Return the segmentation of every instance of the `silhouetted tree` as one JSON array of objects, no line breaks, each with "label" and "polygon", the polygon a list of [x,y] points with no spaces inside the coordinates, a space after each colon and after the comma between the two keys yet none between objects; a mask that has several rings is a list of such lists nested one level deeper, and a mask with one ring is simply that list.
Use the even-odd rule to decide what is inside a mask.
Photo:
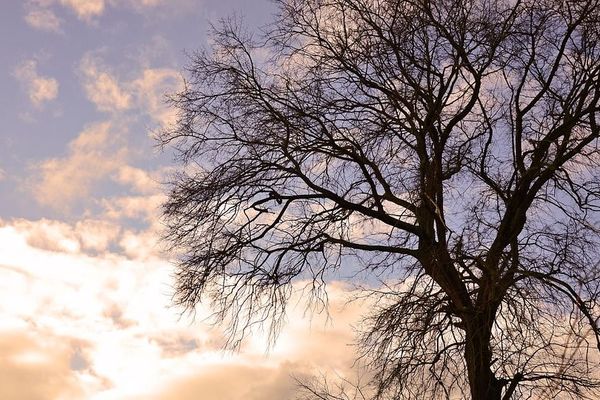
[{"label": "silhouetted tree", "polygon": [[600,386],[597,373],[600,347],[600,250],[599,229],[600,3],[592,0],[280,0],[277,21],[258,39],[230,20],[214,31],[212,50],[193,55],[185,89],[171,98],[180,115],[176,124],[159,135],[164,144],[176,148],[184,169],[175,177],[164,210],[170,240],[180,256],[176,279],[176,302],[191,309],[206,298],[238,339],[250,325],[260,320],[280,324],[294,281],[308,281],[315,299],[326,299],[325,283],[332,271],[362,271],[365,278],[385,276],[382,287],[370,291],[377,299],[360,338],[362,353],[374,372],[375,396],[398,399],[463,398],[490,400],[516,398],[591,398]]}]

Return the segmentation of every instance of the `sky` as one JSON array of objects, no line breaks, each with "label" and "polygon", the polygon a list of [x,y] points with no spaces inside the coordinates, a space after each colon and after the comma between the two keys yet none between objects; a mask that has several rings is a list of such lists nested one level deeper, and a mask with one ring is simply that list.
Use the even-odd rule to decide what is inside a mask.
[{"label": "sky", "polygon": [[241,16],[251,31],[271,21],[274,11],[270,0],[3,0],[0,4],[0,118],[0,344],[0,398],[23,400],[93,399],[208,400],[293,399],[296,391],[294,378],[322,374],[351,378],[353,325],[359,318],[361,305],[345,303],[351,291],[341,283],[331,283],[329,313],[309,317],[301,301],[291,303],[286,324],[276,344],[267,351],[267,334],[255,329],[238,352],[223,351],[225,336],[219,326],[212,326],[204,319],[211,312],[200,305],[194,317],[171,305],[173,264],[161,245],[160,203],[164,200],[163,180],[177,167],[168,151],[159,151],[151,135],[175,117],[164,103],[164,94],[178,91],[189,53],[209,46],[209,25],[233,14]]}]

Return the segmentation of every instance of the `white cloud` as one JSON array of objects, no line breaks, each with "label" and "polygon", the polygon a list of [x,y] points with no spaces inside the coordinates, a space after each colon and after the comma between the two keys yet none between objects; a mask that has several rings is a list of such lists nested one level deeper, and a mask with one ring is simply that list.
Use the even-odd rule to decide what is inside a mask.
[{"label": "white cloud", "polygon": [[84,89],[89,100],[95,104],[98,110],[106,112],[113,112],[122,111],[130,108],[131,100],[131,96],[126,89],[123,88],[114,75],[111,74],[105,66],[103,66],[100,60],[90,54],[86,54],[83,58],[80,64],[79,69],[82,75]]},{"label": "white cloud", "polygon": [[12,225],[16,230],[25,237],[28,245],[38,249],[56,252],[77,253],[84,251],[104,252],[108,250],[111,243],[116,243],[120,236],[121,228],[117,224],[107,221],[88,219],[78,221],[74,226],[63,222],[45,219],[34,221],[20,219],[13,221]]},{"label": "white cloud", "polygon": [[66,211],[72,205],[82,198],[88,197],[94,185],[106,179],[118,170],[125,162],[127,151],[122,145],[124,132],[109,121],[90,125],[69,144],[69,150],[66,157],[48,159],[38,164],[34,170],[39,174],[32,182],[32,187],[35,197],[40,204],[46,205],[58,210]]},{"label": "white cloud", "polygon": [[56,79],[39,75],[37,71],[37,60],[27,60],[16,67],[14,71],[14,75],[17,79],[24,87],[32,104],[39,107],[44,103],[55,99],[58,95],[59,85]]},{"label": "white cloud", "polygon": [[[173,1],[169,2],[165,0],[29,0],[26,4],[27,13],[25,17],[26,22],[34,28],[47,31],[60,32],[62,22],[56,15],[53,8],[57,5],[61,6],[74,14],[78,19],[90,24],[95,24],[98,18],[104,14],[109,6],[116,8],[125,7],[141,13],[159,6],[172,6]],[[178,0],[178,3],[183,2],[188,0]]]},{"label": "white cloud", "polygon": [[148,171],[130,166],[126,165],[119,169],[114,179],[119,183],[131,187],[136,192],[142,194],[154,194],[160,191],[160,185],[159,181],[160,177],[158,176],[153,177]]},{"label": "white cloud", "polygon": [[26,22],[34,28],[49,31],[60,31],[62,22],[56,15],[54,6],[59,5],[67,9],[76,15],[78,19],[82,20],[88,23],[93,23],[95,18],[101,16],[106,10],[106,0],[27,0],[26,7],[27,13],[25,17]]},{"label": "white cloud", "polygon": [[147,9],[151,9],[161,5],[165,5],[170,2],[166,0],[60,0],[60,3],[64,6],[72,10],[82,20],[89,22],[95,17],[100,16],[104,13],[108,5],[109,5],[115,8],[122,7],[129,7],[139,12],[141,12]]},{"label": "white cloud", "polygon": [[51,9],[35,8],[28,11],[24,18],[27,23],[33,28],[45,31],[52,32],[61,32],[61,21]]},{"label": "white cloud", "polygon": [[100,220],[94,220],[89,219],[76,222],[75,230],[84,249],[89,249],[97,251],[104,251],[108,250],[110,244],[116,241],[120,234],[121,228],[117,225],[108,221]]},{"label": "white cloud", "polygon": [[104,0],[60,0],[60,3],[64,6],[70,9],[82,20],[89,22],[95,17],[102,15],[104,13],[106,4]]},{"label": "white cloud", "polygon": [[13,223],[14,228],[19,232],[24,234],[27,244],[36,248],[51,251],[59,252],[76,253],[80,251],[81,245],[73,229],[68,224],[57,221],[44,220],[35,222],[24,220],[18,220]]},{"label": "white cloud", "polygon": [[70,368],[70,362],[73,352],[69,339],[18,330],[2,330],[0,332],[0,399],[39,400],[75,399],[84,397],[83,383],[78,381],[76,374]]},{"label": "white cloud", "polygon": [[180,73],[172,69],[153,69],[149,68],[143,70],[140,77],[131,82],[132,90],[136,97],[138,106],[144,112],[156,123],[160,126],[166,126],[174,122],[176,117],[175,109],[166,106],[166,94],[175,92],[179,90],[183,83]]},{"label": "white cloud", "polygon": [[82,78],[82,83],[88,99],[95,104],[98,110],[105,112],[123,112],[133,108],[149,117],[153,122],[163,126],[174,121],[175,115],[174,110],[165,104],[165,94],[177,91],[182,85],[181,76],[177,70],[166,68],[145,68],[140,71],[137,78],[130,81],[122,81],[106,67],[100,58],[89,53],[82,58],[79,68]]},{"label": "white cloud", "polygon": [[114,113],[131,111],[142,114],[150,119],[156,125],[163,127],[173,122],[176,118],[175,109],[166,105],[166,94],[178,91],[183,83],[181,75],[177,70],[168,68],[142,68],[132,80],[122,80],[114,74],[110,70],[98,56],[88,52],[82,59],[79,66],[83,87],[88,99],[95,104],[99,111]]},{"label": "white cloud", "polygon": [[[121,400],[148,399],[157,400],[202,398],[206,400],[231,399],[279,400],[293,394],[295,389],[289,373],[308,374],[317,370],[347,371],[354,356],[347,345],[352,341],[352,332],[346,323],[359,314],[356,306],[343,307],[348,292],[341,286],[333,284],[330,294],[332,324],[326,327],[324,314],[311,320],[303,316],[303,307],[289,309],[289,323],[282,333],[280,341],[266,357],[262,332],[255,331],[240,353],[223,353],[219,350],[223,340],[220,331],[179,316],[178,311],[170,306],[171,265],[166,261],[153,257],[138,261],[108,252],[94,255],[86,254],[83,243],[78,250],[61,244],[64,239],[74,237],[82,243],[89,222],[70,224],[47,220],[35,221],[17,220],[0,224],[0,311],[4,318],[0,332],[0,397],[26,399],[62,399]],[[57,241],[55,245],[31,242],[44,231],[46,241]],[[198,321],[209,312],[199,307]]]},{"label": "white cloud", "polygon": [[159,194],[136,196],[120,196],[101,200],[104,210],[104,216],[109,219],[116,220],[127,218],[128,219],[140,219],[149,221],[156,220],[155,216],[159,214],[161,204],[164,202],[165,198],[163,194]]},{"label": "white cloud", "polygon": [[125,255],[132,259],[140,260],[155,257],[160,257],[164,252],[164,244],[158,239],[162,237],[163,227],[160,221],[160,208],[165,200],[165,195],[157,191],[156,193],[136,196],[118,196],[111,198],[106,198],[101,200],[101,204],[104,210],[102,216],[106,220],[118,222],[119,221],[135,220],[147,223],[147,228],[143,230],[124,229],[118,243]]}]

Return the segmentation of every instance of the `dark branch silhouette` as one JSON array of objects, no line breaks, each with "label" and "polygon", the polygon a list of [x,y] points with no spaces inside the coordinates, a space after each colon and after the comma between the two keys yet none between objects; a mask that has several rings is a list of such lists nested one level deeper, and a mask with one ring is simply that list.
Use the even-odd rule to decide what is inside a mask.
[{"label": "dark branch silhouette", "polygon": [[600,347],[600,165],[600,3],[592,0],[405,0],[280,0],[278,20],[260,39],[244,32],[235,21],[227,21],[213,32],[213,48],[193,55],[185,89],[170,100],[179,113],[178,122],[159,136],[163,144],[175,147],[184,167],[174,178],[164,214],[169,230],[168,238],[179,255],[175,302],[191,309],[206,300],[228,324],[234,342],[242,338],[252,323],[269,321],[279,327],[294,282],[308,282],[315,299],[326,303],[326,280],[337,271],[387,277],[382,287],[367,293],[377,299],[360,338],[361,354],[371,364],[375,397],[396,399],[465,398],[492,400],[542,398],[596,398],[600,384],[597,373]]}]

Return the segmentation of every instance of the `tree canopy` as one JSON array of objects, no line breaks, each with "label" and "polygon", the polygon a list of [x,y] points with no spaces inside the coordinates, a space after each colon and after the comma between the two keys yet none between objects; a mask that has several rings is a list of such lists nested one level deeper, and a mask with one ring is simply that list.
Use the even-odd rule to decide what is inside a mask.
[{"label": "tree canopy", "polygon": [[260,35],[252,35],[231,19],[213,30],[211,49],[192,55],[185,88],[170,99],[178,114],[177,122],[159,135],[163,144],[175,147],[183,168],[174,177],[164,211],[170,242],[179,254],[175,301],[191,309],[208,300],[238,339],[253,321],[280,322],[294,281],[308,281],[316,298],[325,300],[327,279],[333,271],[362,270],[364,276],[385,276],[385,283],[371,293],[381,298],[368,316],[359,344],[375,375],[372,383],[378,398],[408,399],[469,397],[475,399],[592,398],[600,386],[598,371],[600,346],[600,149],[600,3],[592,0],[279,0],[277,20]]}]

